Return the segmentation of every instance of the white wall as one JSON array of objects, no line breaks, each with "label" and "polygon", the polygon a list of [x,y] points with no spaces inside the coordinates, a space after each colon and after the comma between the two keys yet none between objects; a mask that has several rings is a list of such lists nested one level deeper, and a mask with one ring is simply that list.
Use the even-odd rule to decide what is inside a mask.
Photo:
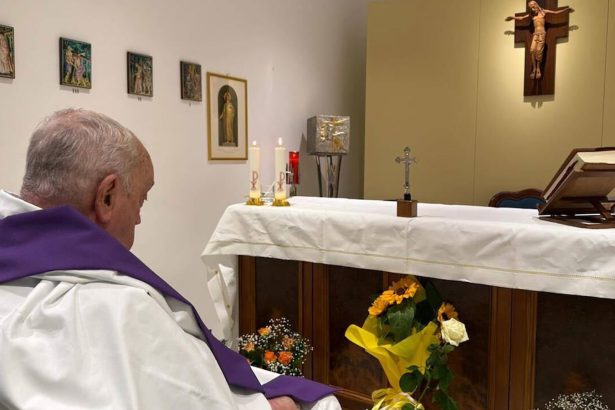
[{"label": "white wall", "polygon": [[[206,273],[199,256],[224,209],[229,204],[242,201],[248,187],[246,162],[213,162],[207,160],[205,101],[191,104],[180,100],[179,81],[179,60],[201,63],[204,81],[206,71],[230,74],[248,80],[248,140],[257,139],[261,146],[264,181],[273,178],[273,148],[278,137],[283,137],[288,149],[302,149],[300,194],[317,195],[314,160],[306,155],[302,137],[305,133],[307,118],[316,114],[338,114],[352,116],[351,154],[345,159],[340,196],[357,197],[362,195],[362,143],[363,139],[367,0],[220,0],[132,1],[57,0],[0,0],[0,23],[15,27],[16,57],[16,80],[0,79],[0,187],[15,192],[19,191],[28,139],[38,121],[55,110],[66,107],[81,107],[102,112],[116,119],[136,133],[150,151],[155,165],[156,184],[144,208],[133,251],[199,307],[205,288]],[[58,40],[60,36],[92,43],[93,52],[93,89],[76,94],[59,84]],[[139,99],[126,93],[126,50],[154,56],[154,97]]]}]

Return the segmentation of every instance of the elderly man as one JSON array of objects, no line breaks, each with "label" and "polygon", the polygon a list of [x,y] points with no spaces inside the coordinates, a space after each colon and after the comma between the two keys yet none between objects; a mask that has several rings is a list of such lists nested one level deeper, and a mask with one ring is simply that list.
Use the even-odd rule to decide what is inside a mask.
[{"label": "elderly man", "polygon": [[85,110],[65,110],[56,113],[42,123],[33,134],[28,150],[26,170],[20,196],[0,190],[0,408],[19,409],[281,409],[297,407],[326,410],[339,408],[330,388],[307,380],[276,375],[259,369],[251,369],[245,360],[215,339],[187,301],[127,250],[133,245],[135,227],[140,222],[140,209],[154,183],[154,172],[149,154],[134,134],[110,118]]}]

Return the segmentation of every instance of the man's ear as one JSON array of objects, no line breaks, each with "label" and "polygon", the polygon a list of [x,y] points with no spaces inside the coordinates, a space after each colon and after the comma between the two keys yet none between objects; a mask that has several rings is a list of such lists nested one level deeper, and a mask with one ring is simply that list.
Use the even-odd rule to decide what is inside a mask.
[{"label": "man's ear", "polygon": [[99,184],[97,188],[94,204],[95,215],[97,223],[103,226],[110,222],[116,203],[118,191],[120,187],[118,176],[114,174],[109,174]]}]

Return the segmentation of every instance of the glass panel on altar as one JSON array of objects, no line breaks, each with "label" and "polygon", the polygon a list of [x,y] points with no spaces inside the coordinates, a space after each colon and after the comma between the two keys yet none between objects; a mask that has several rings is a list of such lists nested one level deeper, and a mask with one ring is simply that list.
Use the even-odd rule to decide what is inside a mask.
[{"label": "glass panel on altar", "polygon": [[615,300],[546,293],[539,293],[538,298],[534,402],[535,408],[544,408],[545,403],[561,394],[586,392],[594,390],[602,396],[602,401],[611,408],[615,408],[615,348]]},{"label": "glass panel on altar", "polygon": [[256,324],[257,328],[263,326],[272,318],[286,317],[290,322],[294,330],[299,331],[299,310],[298,301],[299,283],[298,262],[294,261],[265,258],[255,258],[256,270]]},{"label": "glass panel on altar", "polygon": [[[449,388],[449,393],[456,401],[459,409],[488,409],[488,360],[491,289],[489,286],[445,280],[416,277],[423,283],[427,280],[431,281],[445,301],[453,304],[459,314],[460,320],[465,324],[470,340],[466,343],[461,344],[456,350],[449,355],[449,365],[454,375],[454,378]],[[438,409],[429,399],[423,402],[427,410]]]},{"label": "glass panel on altar", "polygon": [[373,299],[383,290],[383,279],[382,272],[334,266],[329,266],[329,341],[330,356],[329,367],[329,383],[350,390],[370,396],[372,391],[386,386],[386,379],[378,361],[358,346],[348,341],[344,335],[347,327],[351,324],[361,325],[364,321],[368,314],[367,310]]}]

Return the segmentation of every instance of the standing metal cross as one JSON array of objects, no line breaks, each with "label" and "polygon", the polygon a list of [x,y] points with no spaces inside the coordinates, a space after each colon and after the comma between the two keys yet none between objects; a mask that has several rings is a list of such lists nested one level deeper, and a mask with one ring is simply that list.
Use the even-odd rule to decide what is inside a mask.
[{"label": "standing metal cross", "polygon": [[404,164],[405,170],[404,195],[404,200],[412,200],[410,190],[409,174],[410,170],[410,165],[417,162],[416,157],[410,158],[410,151],[411,151],[409,147],[405,147],[403,156],[399,156],[395,158],[395,162]]}]

